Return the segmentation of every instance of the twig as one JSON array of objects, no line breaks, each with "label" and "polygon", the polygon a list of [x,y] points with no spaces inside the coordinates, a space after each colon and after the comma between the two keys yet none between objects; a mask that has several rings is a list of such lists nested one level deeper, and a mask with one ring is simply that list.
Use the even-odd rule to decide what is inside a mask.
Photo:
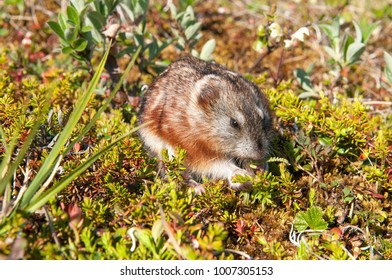
[{"label": "twig", "polygon": [[291,243],[297,247],[299,247],[301,243],[302,242],[305,246],[310,254],[321,260],[324,260],[324,258],[320,256],[313,252],[313,251],[309,246],[306,241],[303,234],[305,234],[303,233],[311,235],[314,234],[320,234],[324,232],[323,230],[305,230],[301,232],[298,232],[298,236],[294,229],[294,225],[292,223],[291,225],[291,229],[289,235],[289,239]]},{"label": "twig", "polygon": [[284,50],[286,49],[282,48],[281,56],[280,57],[278,66],[276,75],[275,79],[274,83],[275,81],[275,87],[280,83],[281,79],[281,70],[283,62],[284,52]]},{"label": "twig", "polygon": [[273,48],[271,46],[267,46],[267,50],[263,53],[260,56],[253,65],[248,71],[249,72],[251,72],[258,67],[259,67],[260,64],[265,57],[272,53]]},{"label": "twig", "polygon": [[346,247],[342,245],[341,248],[342,246],[342,248],[348,255],[352,260],[356,260],[356,258],[346,249],[348,248],[344,248]]},{"label": "twig", "polygon": [[35,7],[35,3],[34,3],[35,1],[34,0],[30,0],[30,9],[32,17],[34,24],[38,24],[38,20],[36,16]]},{"label": "twig", "polygon": [[54,12],[49,10],[44,7],[40,5],[36,5],[35,8],[35,10],[38,10],[42,12],[50,17],[52,17],[58,13],[56,13]]},{"label": "twig", "polygon": [[297,164],[296,163],[296,167],[300,169],[302,171],[306,173],[314,179],[315,181],[320,182],[322,182],[310,172],[304,169],[301,165]]},{"label": "twig", "polygon": [[45,216],[48,221],[50,229],[52,233],[52,236],[57,246],[58,250],[62,249],[61,248],[61,246],[57,236],[53,225],[52,220],[47,209],[47,206],[45,206],[43,207]]},{"label": "twig", "polygon": [[33,18],[31,16],[17,15],[11,15],[5,14],[4,16],[9,19],[12,20],[18,20],[29,21],[33,21]]},{"label": "twig", "polygon": [[[22,198],[24,193],[27,189],[27,187],[31,172],[29,168],[29,158],[27,155],[26,164],[26,168],[24,172],[21,168],[21,172],[23,173],[24,177],[23,183],[18,193],[18,195],[14,202],[12,202],[12,206],[11,208],[11,203],[7,203],[9,202],[7,199],[8,195],[11,195],[8,193],[11,189],[7,187],[5,191],[2,208],[0,218],[7,216],[10,214]],[[16,169],[15,171],[14,178],[16,178]]]},{"label": "twig", "polygon": [[392,106],[392,102],[388,101],[366,101],[362,103],[365,105],[387,105]]},{"label": "twig", "polygon": [[250,260],[254,259],[248,255],[248,254],[244,252],[231,249],[224,249],[223,252],[225,252],[234,253],[242,256],[249,260]]},{"label": "twig", "polygon": [[58,169],[61,161],[63,157],[63,155],[60,155],[49,177],[48,178],[41,187],[38,192],[34,195],[33,200],[43,193],[45,190],[49,185],[52,181],[57,172]]}]

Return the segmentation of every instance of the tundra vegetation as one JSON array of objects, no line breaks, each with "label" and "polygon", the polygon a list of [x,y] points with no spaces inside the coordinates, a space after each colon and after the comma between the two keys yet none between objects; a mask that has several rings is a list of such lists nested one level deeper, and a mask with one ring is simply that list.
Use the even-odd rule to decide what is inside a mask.
[{"label": "tundra vegetation", "polygon": [[[392,20],[392,9],[389,1],[343,0],[310,0],[280,1],[275,5],[267,1],[242,0],[196,1],[101,0],[41,1],[2,0],[0,11],[0,259],[355,259],[392,259]],[[164,157],[167,178],[163,180],[157,173],[157,160],[149,157],[137,135],[139,108],[147,85],[171,62],[185,54],[190,54],[205,60],[213,60],[243,74],[264,90],[275,113],[275,137],[266,172],[262,172],[262,163],[252,162],[256,175],[250,178],[238,177],[237,182],[251,180],[254,186],[248,191],[235,191],[227,187],[225,181],[203,180],[205,193],[197,194],[182,178],[184,151],[179,150],[176,158]]]}]

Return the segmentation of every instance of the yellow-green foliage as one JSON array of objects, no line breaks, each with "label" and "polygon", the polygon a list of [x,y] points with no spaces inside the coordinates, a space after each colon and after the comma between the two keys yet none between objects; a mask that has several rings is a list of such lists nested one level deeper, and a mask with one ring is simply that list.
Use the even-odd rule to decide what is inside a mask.
[{"label": "yellow-green foliage", "polygon": [[[365,76],[359,65],[345,65],[334,81],[327,62],[316,66],[319,89],[312,87],[314,99],[300,99],[299,88],[292,80],[282,80],[281,70],[296,60],[286,63],[283,51],[278,68],[260,74],[248,75],[266,94],[275,113],[276,138],[273,142],[267,170],[263,170],[264,165],[256,162],[251,165],[255,172],[254,176],[233,178],[239,182],[251,181],[253,185],[248,191],[233,191],[224,180],[201,179],[205,192],[197,195],[184,176],[184,151],[178,150],[178,157],[170,158],[164,153],[162,162],[150,157],[136,134],[127,137],[102,156],[38,211],[32,214],[18,209],[0,223],[0,258],[49,259],[318,259],[392,259],[392,239],[388,234],[392,227],[391,197],[392,187],[392,119],[390,111],[382,115],[370,104],[363,101],[361,93],[366,91],[365,83],[354,83],[353,75]],[[0,122],[1,126],[0,163],[14,160],[29,133],[41,116],[41,123],[25,157],[16,168],[8,186],[10,191],[0,195],[0,207],[20,194],[37,173],[68,121],[72,111],[80,105],[75,102],[85,91],[92,75],[61,56],[49,56],[48,61],[29,62],[29,54],[36,51],[38,44],[29,49],[13,48],[0,54]],[[122,106],[109,106],[90,130],[64,155],[48,188],[59,182],[94,154],[120,136],[137,126],[139,108],[136,103]],[[168,38],[167,14],[165,20],[151,24],[149,17],[143,17],[147,25],[143,34],[133,34],[143,46],[140,58],[132,42],[125,36],[115,43],[120,47],[129,46],[139,68],[128,77],[134,84],[124,83],[123,90],[136,100],[143,95],[139,82],[153,79],[151,74],[161,68],[174,57],[169,47],[168,54],[161,53],[159,38],[175,43],[182,49],[195,50],[197,40],[180,41],[181,31],[175,40]],[[70,136],[71,143],[106,102],[113,86],[103,78]],[[238,38],[221,37],[217,42],[216,60],[231,64],[233,60],[247,43],[248,36],[237,45]],[[164,9],[157,2],[150,13],[157,19]],[[5,147],[18,135],[15,151],[7,153]],[[318,58],[314,53],[301,54],[300,62]],[[390,89],[381,78],[379,91],[390,95]],[[247,70],[256,54],[251,54],[252,59],[245,58]],[[238,22],[232,18],[224,23],[229,26]],[[269,69],[267,60],[277,57],[261,56]],[[200,1],[208,11],[210,1]],[[310,45],[306,41],[298,51],[302,51]],[[279,17],[274,14],[267,21],[275,21]],[[87,54],[76,49],[78,57]],[[215,36],[228,26],[213,32]],[[315,18],[309,12],[309,22]],[[164,169],[165,177],[158,171]],[[96,56],[90,58],[93,65]]]},{"label": "yellow-green foliage", "polygon": [[[1,231],[14,239],[20,228],[29,245],[25,257],[44,259],[170,259],[187,258],[192,259],[239,258],[240,254],[225,252],[226,248],[243,251],[255,257],[281,258],[315,258],[315,254],[328,255],[332,258],[344,259],[349,258],[341,241],[319,240],[320,234],[308,239],[307,246],[301,244],[296,254],[289,253],[293,245],[285,239],[292,222],[300,212],[317,205],[327,221],[328,230],[337,225],[337,215],[355,203],[357,207],[347,221],[361,228],[367,226],[372,236],[376,237],[374,230],[389,223],[390,213],[381,209],[381,205],[374,202],[372,192],[381,192],[392,189],[387,173],[390,156],[391,134],[386,123],[380,117],[372,117],[367,109],[357,101],[351,102],[344,100],[334,105],[326,98],[309,101],[300,100],[292,91],[285,89],[268,89],[266,92],[277,115],[277,124],[282,132],[274,144],[275,158],[270,158],[270,172],[257,172],[255,177],[242,179],[253,181],[253,190],[238,193],[227,188],[224,182],[204,181],[205,193],[197,195],[186,184],[182,177],[184,154],[179,150],[179,158],[165,159],[167,179],[163,181],[157,177],[156,161],[148,157],[137,137],[132,137],[117,145],[50,203],[50,219],[57,234],[58,244],[53,244],[49,223],[44,221],[39,232],[34,226],[27,232],[25,226],[34,224],[35,218],[16,215],[1,226]],[[1,83],[9,90],[1,95],[2,121],[8,121],[5,127],[8,134],[14,133],[16,122],[21,122],[20,128],[28,129],[40,108],[40,96],[49,89],[59,93],[53,96],[52,120],[43,127],[46,138],[38,137],[34,146],[42,147],[48,144],[65,123],[57,118],[63,98],[73,99],[79,88],[72,86],[74,76],[67,74],[54,85],[40,85],[34,81],[25,81],[18,87],[32,96],[21,101],[16,100],[16,95],[22,92],[11,86],[10,78],[3,72]],[[65,159],[62,164],[65,173],[113,138],[135,126],[136,114],[131,117],[131,123],[125,121],[120,110],[111,110],[101,117],[95,127]],[[12,245],[2,240],[0,244],[2,254],[9,255]],[[136,248],[134,252],[129,251],[134,243],[127,231],[135,228]],[[45,155],[45,148],[40,156],[31,157],[37,167]],[[313,244],[318,244],[320,251],[311,253],[305,248],[317,246]],[[80,215],[76,218],[69,209],[72,204]],[[331,193],[337,197],[333,201],[324,199]],[[87,122],[91,115],[87,110],[83,120]],[[368,258],[368,254],[364,251],[358,258]],[[389,242],[384,239],[380,251]],[[29,114],[20,114],[27,108]],[[11,231],[10,224],[16,225]],[[160,207],[165,215],[161,216]],[[249,242],[253,249],[247,247]]]}]

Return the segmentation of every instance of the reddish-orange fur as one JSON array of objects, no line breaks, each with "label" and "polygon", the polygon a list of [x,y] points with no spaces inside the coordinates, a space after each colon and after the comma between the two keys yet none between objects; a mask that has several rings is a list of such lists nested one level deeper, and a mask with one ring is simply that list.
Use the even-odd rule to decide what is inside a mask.
[{"label": "reddish-orange fur", "polygon": [[170,65],[167,70],[157,77],[147,92],[141,116],[141,123],[149,123],[140,130],[141,138],[153,154],[159,157],[164,149],[168,149],[170,154],[174,154],[176,147],[180,147],[186,151],[185,165],[192,174],[214,178],[227,178],[233,187],[239,186],[231,183],[231,177],[236,174],[247,174],[242,166],[237,166],[238,162],[246,163],[247,160],[263,160],[268,152],[272,131],[271,114],[267,99],[255,85],[241,76],[217,64],[209,63],[190,57],[186,57]]}]

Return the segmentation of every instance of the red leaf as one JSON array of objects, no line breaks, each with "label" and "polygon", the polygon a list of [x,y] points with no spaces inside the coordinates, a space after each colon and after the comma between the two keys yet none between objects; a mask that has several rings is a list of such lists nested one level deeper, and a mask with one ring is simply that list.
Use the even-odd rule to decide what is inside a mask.
[{"label": "red leaf", "polygon": [[240,219],[237,221],[236,230],[236,231],[240,233],[240,234],[244,234],[246,231],[247,225],[245,221]]},{"label": "red leaf", "polygon": [[380,199],[383,199],[384,197],[384,195],[376,193],[371,193],[373,197]]}]

